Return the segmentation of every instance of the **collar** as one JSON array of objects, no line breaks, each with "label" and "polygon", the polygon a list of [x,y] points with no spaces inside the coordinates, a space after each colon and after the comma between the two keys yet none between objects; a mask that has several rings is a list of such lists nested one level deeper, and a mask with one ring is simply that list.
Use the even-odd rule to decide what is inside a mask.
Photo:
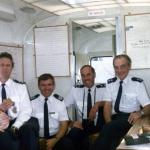
[{"label": "collar", "polygon": [[[42,102],[45,98],[40,92],[40,99]],[[53,96],[54,93],[52,93],[48,98],[47,96],[48,100],[46,101],[50,101],[50,100]]]},{"label": "collar", "polygon": [[91,88],[85,87],[85,90],[88,91],[88,89],[92,89],[91,90],[92,93],[95,89],[96,87],[95,83]]},{"label": "collar", "polygon": [[[5,85],[9,87],[12,83],[14,81],[12,79],[8,79],[5,83]],[[0,86],[4,83],[0,82]]]},{"label": "collar", "polygon": [[[131,75],[129,73],[123,81],[124,84],[127,84],[130,79],[131,79]],[[120,82],[121,81],[117,76],[117,81]]]}]

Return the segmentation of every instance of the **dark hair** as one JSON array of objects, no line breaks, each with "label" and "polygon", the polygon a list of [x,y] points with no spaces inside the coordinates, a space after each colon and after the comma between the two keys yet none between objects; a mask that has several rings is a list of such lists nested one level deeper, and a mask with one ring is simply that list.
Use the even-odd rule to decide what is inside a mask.
[{"label": "dark hair", "polygon": [[54,85],[55,85],[55,80],[53,76],[50,74],[46,73],[41,75],[38,77],[38,85],[39,85],[41,80],[48,80],[48,79],[52,80]]},{"label": "dark hair", "polygon": [[14,67],[14,62],[11,54],[7,52],[4,52],[0,53],[0,60],[2,58],[6,58],[11,60],[12,64],[12,67]]},{"label": "dark hair", "polygon": [[125,54],[122,54],[115,56],[113,60],[113,64],[114,66],[114,62],[116,59],[125,58],[127,61],[129,66],[131,66],[132,60],[131,62],[131,58],[127,55]]},{"label": "dark hair", "polygon": [[80,72],[84,69],[84,68],[89,67],[94,75],[96,74],[95,71],[95,69],[90,65],[85,65],[81,67]]}]

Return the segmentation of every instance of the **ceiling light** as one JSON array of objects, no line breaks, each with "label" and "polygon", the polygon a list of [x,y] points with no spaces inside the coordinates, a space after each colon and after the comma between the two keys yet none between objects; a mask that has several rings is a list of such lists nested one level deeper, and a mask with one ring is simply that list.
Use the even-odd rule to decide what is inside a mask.
[{"label": "ceiling light", "polygon": [[62,0],[63,2],[73,5],[74,4],[78,4],[90,2],[94,1],[96,0]]}]

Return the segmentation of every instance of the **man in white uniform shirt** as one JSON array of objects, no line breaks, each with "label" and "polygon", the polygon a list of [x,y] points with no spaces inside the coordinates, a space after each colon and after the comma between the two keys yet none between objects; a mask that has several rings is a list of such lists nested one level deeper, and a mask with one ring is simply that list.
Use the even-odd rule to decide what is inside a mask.
[{"label": "man in white uniform shirt", "polygon": [[36,150],[37,148],[37,142],[34,131],[33,132],[32,127],[33,126],[27,125],[27,121],[30,119],[32,110],[30,101],[26,86],[26,85],[12,80],[11,78],[10,80],[10,75],[12,71],[14,64],[12,56],[8,53],[6,52],[2,52],[4,53],[0,53],[0,105],[0,124],[1,128],[0,137],[0,149],[5,150],[17,150],[21,149],[20,146],[22,146],[24,150]]},{"label": "man in white uniform shirt", "polygon": [[[53,92],[55,88],[55,82],[54,77],[50,74],[42,74],[38,79],[38,86],[41,93],[42,94],[37,95],[32,101],[32,106],[33,110],[32,115],[37,118],[38,118],[40,127],[40,132],[39,136],[42,138],[45,138],[46,142],[46,146],[47,150],[51,150],[55,148],[57,149],[57,150],[62,148],[61,141],[66,132],[68,128],[68,116],[67,112],[66,107],[63,101],[63,97],[62,97],[57,94],[53,93]],[[47,107],[46,110],[48,112],[45,112],[45,106]],[[47,122],[45,121],[46,117],[47,116]]]},{"label": "man in white uniform shirt", "polygon": [[[95,71],[93,67],[89,65],[84,65],[80,70],[82,80],[83,84],[72,88],[71,90],[65,99],[65,103],[67,107],[69,107],[74,106],[76,110],[76,114],[77,116],[76,120],[72,120],[71,124],[72,124],[71,129],[69,133],[66,138],[68,137],[68,139],[72,140],[72,146],[75,149],[89,150],[89,141],[88,137],[89,135],[100,131],[104,123],[102,113],[102,108],[99,112],[99,108],[103,106],[103,100],[102,102],[105,86],[105,84],[100,84],[96,85],[95,82],[95,75],[96,77]],[[91,107],[89,109],[88,104],[89,106],[88,98],[90,94]]]},{"label": "man in white uniform shirt", "polygon": [[144,115],[146,116],[150,115],[150,100],[148,96],[142,79],[133,76],[129,74],[129,72],[131,68],[131,60],[128,55],[123,54],[115,57],[113,61],[114,70],[115,70],[116,77],[109,79],[106,88],[106,92],[104,98],[105,102],[104,109],[104,115],[106,124],[100,134],[94,145],[93,150],[115,150],[118,145],[120,144],[121,140],[126,134],[130,128],[138,119]]}]

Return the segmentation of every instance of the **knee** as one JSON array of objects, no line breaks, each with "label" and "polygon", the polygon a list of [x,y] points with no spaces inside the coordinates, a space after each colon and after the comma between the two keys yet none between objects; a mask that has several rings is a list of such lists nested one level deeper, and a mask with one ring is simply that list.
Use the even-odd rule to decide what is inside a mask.
[{"label": "knee", "polygon": [[32,127],[29,125],[24,125],[20,127],[19,132],[30,133],[32,131]]},{"label": "knee", "polygon": [[61,139],[57,144],[56,149],[59,150],[74,150],[74,144],[72,140],[69,138],[65,137]]}]

